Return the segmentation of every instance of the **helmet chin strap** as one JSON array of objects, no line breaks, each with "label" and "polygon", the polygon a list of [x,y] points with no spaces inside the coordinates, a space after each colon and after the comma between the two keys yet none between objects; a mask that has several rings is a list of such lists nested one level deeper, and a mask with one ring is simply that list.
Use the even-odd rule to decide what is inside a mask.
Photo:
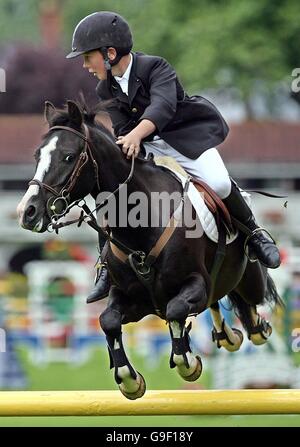
[{"label": "helmet chin strap", "polygon": [[108,56],[108,49],[107,47],[103,47],[99,49],[99,50],[102,55],[104,60],[104,64],[107,71],[111,71],[112,65]]},{"label": "helmet chin strap", "polygon": [[112,80],[112,66],[116,65],[121,59],[123,55],[121,54],[117,54],[114,60],[112,61],[111,62],[108,56],[108,49],[107,47],[103,47],[99,49],[99,50],[102,55],[104,60],[104,64],[107,72],[107,82],[110,87]]},{"label": "helmet chin strap", "polygon": [[117,54],[114,60],[112,61],[109,59],[108,54],[108,49],[107,47],[103,47],[99,49],[99,50],[102,55],[104,60],[104,64],[107,71],[110,71],[112,67],[113,66],[119,63],[124,54],[128,54],[126,53],[122,54]]},{"label": "helmet chin strap", "polygon": [[104,60],[104,65],[106,69],[107,73],[107,83],[109,88],[111,87],[112,79],[112,71],[111,73],[112,66],[108,56],[108,51],[107,47],[103,47],[99,49],[99,51],[102,55]]}]

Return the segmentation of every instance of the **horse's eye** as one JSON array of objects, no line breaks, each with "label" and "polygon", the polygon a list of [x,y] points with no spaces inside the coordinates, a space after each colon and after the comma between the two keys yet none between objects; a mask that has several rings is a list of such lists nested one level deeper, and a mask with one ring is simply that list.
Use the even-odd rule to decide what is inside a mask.
[{"label": "horse's eye", "polygon": [[67,155],[64,159],[64,161],[68,162],[72,162],[74,160],[74,156],[72,155]]}]

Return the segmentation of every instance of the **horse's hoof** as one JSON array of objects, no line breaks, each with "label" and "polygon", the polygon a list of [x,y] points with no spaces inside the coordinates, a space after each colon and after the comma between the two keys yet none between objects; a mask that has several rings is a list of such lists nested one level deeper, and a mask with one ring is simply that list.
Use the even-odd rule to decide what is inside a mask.
[{"label": "horse's hoof", "polygon": [[122,382],[119,386],[119,388],[121,392],[127,399],[132,400],[138,399],[144,395],[146,390],[146,384],[143,376],[138,372],[137,371],[137,375],[136,382],[138,383],[138,387],[136,391],[132,392],[127,392]]},{"label": "horse's hoof", "polygon": [[177,366],[177,370],[179,374],[185,381],[192,382],[196,381],[201,375],[202,371],[202,362],[200,357],[196,355],[195,357],[196,363],[194,370],[191,374],[188,374],[188,371],[189,372],[185,366],[184,371],[181,369],[183,369],[181,366],[181,368]]},{"label": "horse's hoof", "polygon": [[243,341],[243,335],[241,331],[235,328],[231,328],[223,321],[223,327],[222,331],[218,332],[214,326],[212,333],[212,340],[217,343],[218,349],[223,348],[230,352],[235,352],[239,349]]},{"label": "horse's hoof", "polygon": [[[253,334],[249,334],[249,338],[254,345],[261,345],[265,344],[268,340],[272,333],[272,328],[270,324],[266,320],[262,319],[259,325],[260,326],[262,326],[262,330],[258,332]],[[257,326],[253,328],[255,330]]]},{"label": "horse's hoof", "polygon": [[[229,352],[234,352],[239,350],[243,342],[244,336],[243,338],[243,334],[239,329],[233,328],[232,327],[232,331],[235,335],[236,336],[234,341],[232,341],[233,343],[232,345],[227,342],[225,345],[225,343],[221,345]],[[225,341],[226,343],[226,340]]]}]

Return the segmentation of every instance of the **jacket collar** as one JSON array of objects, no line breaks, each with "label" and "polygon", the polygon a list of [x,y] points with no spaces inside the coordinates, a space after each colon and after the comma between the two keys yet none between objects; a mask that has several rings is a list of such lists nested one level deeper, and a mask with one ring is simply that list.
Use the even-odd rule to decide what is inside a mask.
[{"label": "jacket collar", "polygon": [[118,97],[121,101],[131,105],[137,93],[137,92],[141,85],[141,80],[137,77],[136,73],[137,67],[137,62],[138,62],[136,53],[131,53],[133,58],[128,84],[128,96],[122,92],[121,88],[114,78],[112,79],[111,90],[112,94],[114,97]]},{"label": "jacket collar", "polygon": [[125,72],[122,77],[116,76],[114,76],[115,79],[119,84],[124,81],[128,81],[126,82],[129,83],[129,79],[133,62],[133,57],[131,52],[130,54],[130,61]]},{"label": "jacket collar", "polygon": [[119,85],[113,77],[112,77],[111,81],[111,85],[105,80],[99,82],[96,88],[99,95],[105,98],[109,97],[110,95],[115,98],[118,97],[120,101],[131,105],[138,91],[142,84],[137,74],[139,67],[138,53],[131,53],[133,58],[132,65],[129,79],[128,90],[128,96],[123,93]]},{"label": "jacket collar", "polygon": [[141,86],[141,82],[139,78],[137,76],[137,72],[138,58],[136,53],[132,53],[133,59],[132,67],[131,70],[129,80],[128,96],[130,104],[132,102],[136,95],[138,90]]}]

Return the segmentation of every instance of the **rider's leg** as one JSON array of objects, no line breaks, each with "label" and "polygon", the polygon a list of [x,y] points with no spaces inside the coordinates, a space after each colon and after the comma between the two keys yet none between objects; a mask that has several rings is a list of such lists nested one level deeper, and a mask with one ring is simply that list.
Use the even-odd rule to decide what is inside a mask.
[{"label": "rider's leg", "polygon": [[108,296],[110,285],[109,276],[106,263],[104,252],[104,248],[107,241],[105,237],[102,233],[99,233],[98,238],[99,247],[100,255],[98,263],[96,267],[96,276],[95,283],[94,287],[91,292],[88,296],[86,301],[88,304],[102,299]]},{"label": "rider's leg", "polygon": [[231,190],[231,181],[227,170],[216,148],[207,149],[201,156],[194,160],[187,157],[180,153],[161,139],[150,142],[145,142],[144,147],[146,152],[146,156],[151,152],[156,156],[168,156],[174,158],[180,166],[182,166],[188,174],[190,174],[193,178],[201,180],[207,183],[219,196],[222,199],[228,196]]},{"label": "rider's leg", "polygon": [[255,253],[258,259],[268,268],[277,268],[280,264],[280,254],[278,249],[275,244],[270,238],[266,237],[264,232],[260,228],[256,222],[251,210],[243,198],[239,189],[233,181],[230,195],[223,200],[232,215],[249,229],[252,234],[250,235],[248,245]]},{"label": "rider's leg", "polygon": [[204,152],[196,161],[199,173],[201,177],[223,200],[231,214],[244,225],[252,234],[249,239],[249,246],[255,253],[258,259],[266,266],[270,268],[277,268],[280,264],[280,254],[275,244],[271,239],[266,237],[263,231],[259,229],[252,212],[241,194],[240,190],[230,178],[226,168],[217,150],[213,148]]},{"label": "rider's leg", "polygon": [[259,229],[251,210],[241,194],[239,189],[231,179],[220,155],[216,148],[208,149],[195,160],[186,157],[161,140],[152,142],[151,147],[145,144],[146,153],[151,152],[158,155],[164,155],[173,157],[192,177],[199,179],[205,182],[223,199],[231,214],[238,220],[247,227],[252,234],[249,240],[249,245],[261,262],[269,268],[277,268],[280,264],[280,254],[275,244]]},{"label": "rider's leg", "polygon": [[280,264],[280,254],[275,244],[271,239],[266,237],[263,231],[259,229],[252,212],[241,194],[240,190],[230,178],[226,168],[220,155],[216,149],[212,148],[204,152],[199,158],[195,160],[196,164],[192,167],[199,170],[197,177],[201,176],[201,179],[207,183],[223,200],[231,214],[244,225],[252,234],[249,239],[248,245],[255,253],[258,259],[266,266],[270,268],[277,268]]}]

